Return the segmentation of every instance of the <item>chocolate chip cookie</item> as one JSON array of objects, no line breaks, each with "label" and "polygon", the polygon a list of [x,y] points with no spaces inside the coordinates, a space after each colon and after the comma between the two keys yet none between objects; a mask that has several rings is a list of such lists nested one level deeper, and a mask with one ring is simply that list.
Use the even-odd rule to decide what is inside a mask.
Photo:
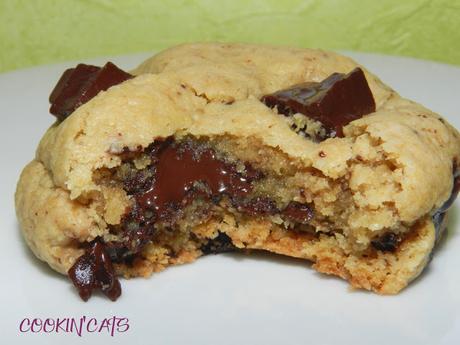
[{"label": "chocolate chip cookie", "polygon": [[238,44],[188,44],[169,49],[154,56],[129,73],[110,63],[102,67],[81,64],[65,72],[50,95],[51,112],[57,119],[40,142],[35,159],[25,167],[18,184],[16,195],[16,211],[25,239],[35,255],[59,272],[69,276],[85,301],[97,288],[114,301],[122,294],[118,277],[148,276],[171,265],[191,262],[203,255],[250,249],[267,251],[313,261],[313,269],[347,279],[352,286],[385,294],[396,294],[421,273],[445,227],[446,215],[460,188],[459,169],[460,138],[458,132],[440,116],[414,102],[403,98],[360,65],[346,57],[327,51]]}]

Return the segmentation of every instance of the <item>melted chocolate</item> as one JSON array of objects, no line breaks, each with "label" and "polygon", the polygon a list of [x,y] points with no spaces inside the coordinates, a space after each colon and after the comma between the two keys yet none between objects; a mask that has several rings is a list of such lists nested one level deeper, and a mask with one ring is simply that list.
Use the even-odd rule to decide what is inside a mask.
[{"label": "melted chocolate", "polygon": [[277,107],[278,112],[284,115],[289,116],[297,113],[301,113],[314,120],[321,122],[326,131],[326,137],[322,138],[313,138],[317,140],[323,140],[329,137],[343,137],[343,127],[352,121],[358,119],[367,114],[375,112],[375,102],[373,96],[363,72],[360,68],[356,68],[348,74],[335,73],[330,76],[321,82],[308,82],[292,86],[292,87],[262,97],[262,101],[269,107]]},{"label": "melted chocolate", "polygon": [[312,208],[307,204],[303,204],[298,202],[292,201],[288,205],[282,212],[283,216],[292,221],[302,224],[308,224],[313,218],[314,214]]},{"label": "melted chocolate", "polygon": [[115,273],[110,259],[103,244],[97,240],[92,242],[86,250],[85,254],[78,258],[72,267],[68,270],[68,275],[77,289],[81,298],[86,301],[90,298],[94,289],[99,289],[114,302],[121,294],[121,287]]},{"label": "melted chocolate", "polygon": [[234,206],[241,212],[248,214],[252,216],[261,215],[273,215],[279,212],[275,202],[271,199],[266,197],[256,197],[256,198],[245,200],[234,199],[233,202]]},{"label": "melted chocolate", "polygon": [[123,71],[109,61],[105,66],[101,68],[96,66],[80,64],[75,67],[65,71],[50,95],[49,100],[51,104],[50,113],[56,116],[59,121],[62,121],[70,115],[77,108],[97,95],[100,91],[104,91],[113,86],[133,77],[132,75]]},{"label": "melted chocolate", "polygon": [[178,144],[174,143],[165,146],[156,152],[155,174],[151,188],[135,196],[139,208],[153,210],[160,220],[171,219],[171,211],[175,212],[190,202],[191,198],[198,195],[209,198],[224,195],[235,197],[245,197],[252,189],[252,179],[242,172],[238,172],[235,165],[227,163],[217,157],[214,150],[188,142]]},{"label": "melted chocolate", "polygon": [[132,169],[133,173],[129,173],[122,180],[124,187],[128,194],[133,196],[135,202],[132,208],[123,218],[121,228],[123,235],[123,242],[109,244],[109,252],[113,260],[120,262],[140,251],[144,245],[150,241],[155,232],[156,221],[172,227],[181,216],[184,208],[197,198],[217,204],[224,194],[236,203],[245,201],[245,197],[252,189],[252,182],[263,177],[263,174],[246,163],[244,172],[238,172],[235,164],[228,163],[218,158],[213,150],[203,144],[190,140],[186,140],[180,143],[174,142],[173,138],[167,138],[163,140],[158,140],[145,149],[144,154],[149,155],[151,159],[151,164],[142,170]]},{"label": "melted chocolate", "polygon": [[261,196],[251,197],[253,182],[262,179],[265,175],[248,164],[244,164],[244,171],[237,170],[237,164],[229,163],[218,157],[213,149],[201,143],[188,139],[182,142],[176,142],[170,138],[155,142],[146,149],[144,153],[149,155],[152,163],[147,168],[140,170],[124,179],[123,183],[128,194],[133,195],[135,202],[133,207],[123,221],[123,227],[128,235],[129,243],[136,243],[134,247],[130,246],[132,250],[142,244],[150,238],[153,232],[155,222],[160,221],[173,224],[184,208],[192,201],[197,198],[217,204],[225,194],[233,205],[238,211],[251,215],[272,215],[278,213],[293,221],[304,224],[308,223],[313,218],[313,212],[309,205],[296,202],[291,202],[282,212],[278,209],[275,201],[267,197]]}]

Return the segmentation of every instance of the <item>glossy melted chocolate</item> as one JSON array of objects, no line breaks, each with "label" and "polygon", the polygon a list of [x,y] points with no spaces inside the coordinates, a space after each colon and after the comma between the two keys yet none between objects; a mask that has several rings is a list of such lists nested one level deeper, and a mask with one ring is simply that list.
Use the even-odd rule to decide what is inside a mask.
[{"label": "glossy melted chocolate", "polygon": [[190,197],[198,195],[214,199],[224,194],[236,198],[246,196],[252,189],[252,178],[248,173],[238,172],[235,165],[227,163],[216,157],[214,150],[189,142],[179,144],[173,143],[166,146],[156,154],[155,176],[152,186],[147,190],[136,195],[136,202],[141,208],[154,210],[159,220],[163,220],[169,217],[171,209],[176,209],[189,202]]},{"label": "glossy melted chocolate", "polygon": [[373,96],[363,72],[360,68],[356,68],[348,74],[335,73],[320,82],[308,82],[292,86],[292,87],[262,97],[262,101],[269,107],[277,107],[278,112],[284,115],[289,116],[298,113],[303,114],[314,120],[321,122],[327,132],[325,138],[313,138],[317,140],[323,140],[329,137],[343,137],[343,127],[352,121],[358,119],[367,114],[375,112],[375,102]]},{"label": "glossy melted chocolate", "polygon": [[95,66],[83,64],[79,64],[74,68],[69,69],[65,71],[50,95],[49,100],[51,104],[50,113],[56,116],[59,121],[63,121],[76,109],[83,104],[87,102],[94,97],[101,91],[105,91],[110,87],[133,77],[132,75],[121,70],[111,62],[107,62],[102,68]]},{"label": "glossy melted chocolate", "polygon": [[97,240],[94,240],[86,250],[85,254],[78,258],[74,265],[69,269],[68,274],[78,291],[81,298],[86,302],[91,296],[94,289],[99,289],[114,302],[121,294],[121,287],[113,268],[112,263],[107,253],[103,244]]}]

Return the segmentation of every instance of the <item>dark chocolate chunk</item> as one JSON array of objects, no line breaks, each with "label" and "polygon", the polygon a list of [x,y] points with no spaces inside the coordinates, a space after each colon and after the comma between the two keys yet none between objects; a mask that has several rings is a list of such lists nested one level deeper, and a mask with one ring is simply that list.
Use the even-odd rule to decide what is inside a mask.
[{"label": "dark chocolate chunk", "polygon": [[300,203],[299,202],[291,201],[287,206],[281,213],[285,217],[290,220],[302,224],[308,224],[313,218],[313,211],[309,205]]},{"label": "dark chocolate chunk", "polygon": [[63,121],[67,117],[77,108],[97,95],[100,91],[104,91],[113,86],[133,77],[132,75],[123,71],[109,61],[105,66],[101,68],[96,66],[80,64],[73,68],[66,70],[63,74],[50,95],[49,100],[51,104],[50,113],[56,116],[59,121]]},{"label": "dark chocolate chunk", "polygon": [[97,240],[91,242],[83,255],[79,257],[72,267],[68,270],[68,275],[79,292],[80,297],[86,302],[91,296],[94,289],[99,289],[114,302],[121,294],[121,287],[111,262],[110,258],[107,253],[103,244]]},{"label": "dark chocolate chunk", "polygon": [[314,120],[321,122],[326,131],[326,138],[314,138],[318,140],[323,140],[329,137],[343,137],[343,127],[350,122],[375,111],[375,102],[373,96],[363,72],[360,68],[356,68],[348,74],[335,73],[330,76],[321,82],[308,82],[292,86],[292,87],[262,97],[262,101],[269,107],[277,107],[278,112],[284,115],[289,116],[296,113],[301,113]]},{"label": "dark chocolate chunk", "polygon": [[234,246],[230,237],[224,233],[220,232],[216,238],[210,240],[200,248],[204,255],[222,253],[227,252],[231,252],[237,250],[238,248]]},{"label": "dark chocolate chunk", "polygon": [[390,232],[385,234],[379,238],[370,242],[375,249],[380,250],[386,252],[394,252],[397,248],[398,245],[400,241],[400,238],[395,234]]},{"label": "dark chocolate chunk", "polygon": [[257,197],[252,199],[248,200],[241,201],[237,199],[233,199],[233,203],[240,212],[246,213],[253,216],[260,215],[273,215],[279,212],[275,202],[271,199],[266,197]]}]

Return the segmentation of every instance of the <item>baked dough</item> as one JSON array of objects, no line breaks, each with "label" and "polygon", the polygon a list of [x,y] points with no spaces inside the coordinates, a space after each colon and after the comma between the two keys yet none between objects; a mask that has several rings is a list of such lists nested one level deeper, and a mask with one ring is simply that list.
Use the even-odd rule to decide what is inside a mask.
[{"label": "baked dough", "polygon": [[[301,230],[275,215],[241,215],[231,207],[216,205],[212,215],[191,223],[185,214],[174,229],[159,229],[148,243],[127,262],[115,262],[115,272],[126,277],[147,276],[168,266],[193,261],[204,253],[213,239],[225,237],[233,249],[256,249],[311,260],[315,270],[347,279],[352,286],[386,294],[397,293],[419,274],[428,262],[441,226],[433,223],[433,215],[449,198],[453,189],[453,177],[460,150],[459,133],[438,115],[418,104],[403,98],[362,67],[375,100],[376,111],[350,123],[343,128],[344,136],[315,142],[295,132],[289,119],[260,101],[263,96],[299,83],[323,80],[333,73],[347,73],[360,65],[349,58],[327,51],[253,45],[208,43],[181,45],[157,54],[132,71],[136,77],[100,93],[64,120],[50,127],[39,144],[35,159],[25,167],[18,184],[16,195],[17,216],[26,241],[36,256],[64,275],[85,251],[84,244],[98,238],[106,242],[119,240],[113,229],[119,227],[134,201],[133,197],[122,188],[122,184],[107,180],[104,173],[117,171],[124,163],[122,152],[142,152],[158,138],[172,138],[176,141],[195,140],[207,142],[231,161],[248,162],[270,178],[263,188],[283,202],[290,199],[311,205],[315,215],[307,230]],[[372,246],[372,240],[390,232],[399,236],[401,241],[395,251],[378,250]],[[135,162],[135,166],[142,170],[142,163]]]}]

